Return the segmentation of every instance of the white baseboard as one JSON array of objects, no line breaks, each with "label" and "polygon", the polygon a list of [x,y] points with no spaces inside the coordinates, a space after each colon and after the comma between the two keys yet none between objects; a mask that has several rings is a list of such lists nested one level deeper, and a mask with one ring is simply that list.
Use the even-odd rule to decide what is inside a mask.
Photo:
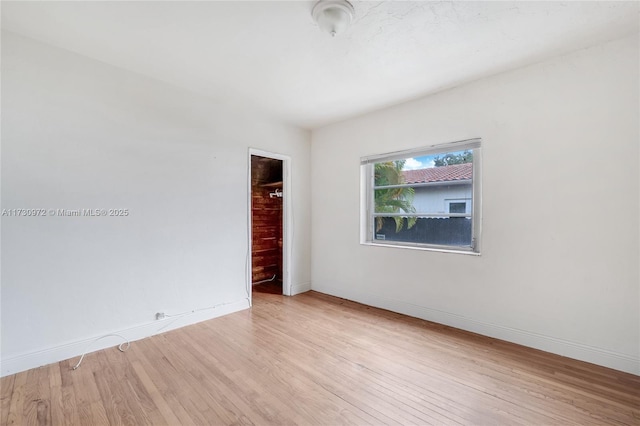
[{"label": "white baseboard", "polygon": [[23,354],[2,360],[0,368],[0,377],[76,357],[80,357],[85,351],[88,353],[118,345],[123,342],[121,338],[110,336],[97,341],[95,340],[107,334],[120,334],[131,342],[182,327],[250,308],[249,301],[245,300],[224,304],[218,306],[184,315],[173,317],[169,317],[163,320],[155,321],[125,329],[112,331],[78,341]]},{"label": "white baseboard", "polygon": [[293,285],[292,286],[291,291],[292,289],[291,294],[292,296],[298,294],[306,292],[311,290],[311,282],[304,282],[306,283],[301,283]]},{"label": "white baseboard", "polygon": [[539,334],[517,329],[475,320],[464,316],[370,294],[363,294],[352,289],[327,286],[314,286],[313,290],[372,306],[449,326],[552,353],[633,374],[640,375],[640,359],[629,355],[615,352]]}]

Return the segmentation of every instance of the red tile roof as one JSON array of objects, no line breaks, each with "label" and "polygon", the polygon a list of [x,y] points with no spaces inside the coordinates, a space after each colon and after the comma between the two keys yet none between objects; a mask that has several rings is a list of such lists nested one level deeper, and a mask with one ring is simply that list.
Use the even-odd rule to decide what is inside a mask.
[{"label": "red tile roof", "polygon": [[403,171],[406,183],[421,183],[442,182],[462,180],[467,180],[472,178],[472,163],[465,163],[455,165],[436,167],[414,170],[409,170]]}]

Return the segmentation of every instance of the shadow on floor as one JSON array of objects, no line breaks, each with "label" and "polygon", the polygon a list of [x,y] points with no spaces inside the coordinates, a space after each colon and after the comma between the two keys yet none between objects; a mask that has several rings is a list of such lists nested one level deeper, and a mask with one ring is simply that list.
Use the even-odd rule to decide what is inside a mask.
[{"label": "shadow on floor", "polygon": [[277,294],[282,295],[283,290],[281,280],[276,280],[278,281],[269,282],[251,286],[254,292],[273,294]]}]

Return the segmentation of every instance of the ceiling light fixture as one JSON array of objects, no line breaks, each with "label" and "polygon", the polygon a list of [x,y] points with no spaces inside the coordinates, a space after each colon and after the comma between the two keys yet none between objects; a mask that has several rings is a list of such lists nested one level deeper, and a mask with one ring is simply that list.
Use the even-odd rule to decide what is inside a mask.
[{"label": "ceiling light fixture", "polygon": [[314,20],[323,31],[327,32],[333,36],[347,29],[355,14],[355,11],[351,3],[345,0],[319,0],[314,6],[311,13]]}]

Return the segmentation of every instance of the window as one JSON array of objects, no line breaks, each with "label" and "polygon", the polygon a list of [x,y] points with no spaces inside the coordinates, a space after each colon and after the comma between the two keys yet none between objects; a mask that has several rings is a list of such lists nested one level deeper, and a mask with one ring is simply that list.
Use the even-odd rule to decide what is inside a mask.
[{"label": "window", "polygon": [[363,187],[362,212],[362,243],[470,253],[479,254],[480,218],[480,174],[481,168],[480,139],[473,139],[400,152],[364,157],[361,161]]},{"label": "window", "polygon": [[454,202],[450,201],[448,204],[448,212],[451,213],[466,213],[466,202]]}]

